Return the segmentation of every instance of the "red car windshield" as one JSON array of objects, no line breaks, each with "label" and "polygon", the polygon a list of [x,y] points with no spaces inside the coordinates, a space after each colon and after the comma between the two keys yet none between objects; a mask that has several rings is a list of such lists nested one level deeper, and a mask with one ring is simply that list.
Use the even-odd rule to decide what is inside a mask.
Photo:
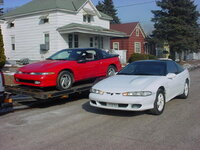
[{"label": "red car windshield", "polygon": [[82,55],[83,51],[79,50],[72,50],[68,49],[70,50],[62,50],[54,54],[48,58],[46,59],[49,60],[69,60],[74,61],[80,59],[81,55]]}]

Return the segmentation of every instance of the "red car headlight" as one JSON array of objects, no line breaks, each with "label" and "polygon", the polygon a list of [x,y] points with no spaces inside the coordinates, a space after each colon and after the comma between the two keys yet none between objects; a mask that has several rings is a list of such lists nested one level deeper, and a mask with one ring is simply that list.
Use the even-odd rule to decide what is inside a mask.
[{"label": "red car headlight", "polygon": [[31,72],[30,75],[52,75],[56,73],[54,72],[45,72],[41,73],[37,72]]}]

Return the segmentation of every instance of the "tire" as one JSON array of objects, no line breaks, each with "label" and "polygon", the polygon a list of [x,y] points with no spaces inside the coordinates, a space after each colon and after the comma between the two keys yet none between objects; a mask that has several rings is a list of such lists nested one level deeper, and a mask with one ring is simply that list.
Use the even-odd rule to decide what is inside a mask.
[{"label": "tire", "polygon": [[163,113],[165,106],[165,95],[163,90],[162,89],[158,89],[156,96],[156,98],[154,104],[154,108],[151,110],[150,110],[152,114],[157,115],[159,115]]},{"label": "tire", "polygon": [[68,71],[63,71],[59,73],[57,80],[57,84],[56,88],[60,90],[64,90],[68,89],[72,86],[74,78],[73,80],[73,76],[72,73],[71,73]]},{"label": "tire", "polygon": [[188,97],[189,93],[189,82],[187,80],[184,85],[183,95],[182,93],[180,96],[180,98],[185,99]]},{"label": "tire", "polygon": [[116,67],[112,65],[111,64],[108,68],[107,72],[107,76],[111,76],[115,75],[116,71]]}]

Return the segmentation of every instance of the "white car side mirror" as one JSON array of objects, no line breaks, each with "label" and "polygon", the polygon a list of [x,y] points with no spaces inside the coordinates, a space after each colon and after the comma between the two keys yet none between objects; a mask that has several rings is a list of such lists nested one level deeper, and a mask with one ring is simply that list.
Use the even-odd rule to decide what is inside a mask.
[{"label": "white car side mirror", "polygon": [[172,79],[176,77],[176,74],[174,73],[168,73],[167,76],[168,79]]}]

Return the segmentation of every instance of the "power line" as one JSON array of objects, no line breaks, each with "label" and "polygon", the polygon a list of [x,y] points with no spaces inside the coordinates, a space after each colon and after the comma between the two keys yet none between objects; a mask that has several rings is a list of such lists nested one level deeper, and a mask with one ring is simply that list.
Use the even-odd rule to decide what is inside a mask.
[{"label": "power line", "polygon": [[155,1],[152,1],[148,2],[136,3],[127,5],[119,6],[115,7],[117,8],[130,7],[131,6],[142,5],[152,3],[156,2]]}]

